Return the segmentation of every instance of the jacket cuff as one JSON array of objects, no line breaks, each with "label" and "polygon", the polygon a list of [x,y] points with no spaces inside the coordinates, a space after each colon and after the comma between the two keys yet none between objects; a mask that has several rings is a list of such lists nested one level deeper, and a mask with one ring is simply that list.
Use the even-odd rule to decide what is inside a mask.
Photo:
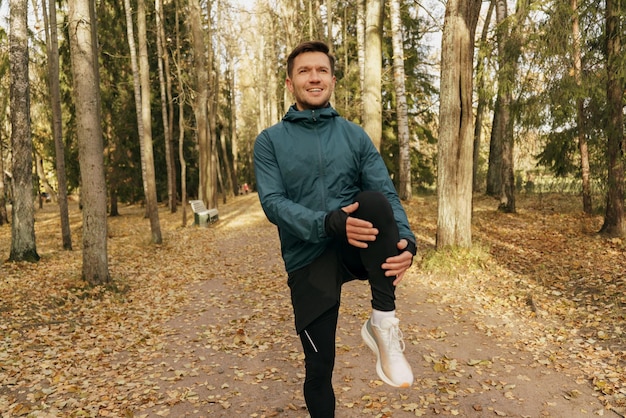
[{"label": "jacket cuff", "polygon": [[325,232],[327,236],[335,238],[338,237],[346,237],[346,222],[349,215],[342,210],[338,209],[328,213],[325,218]]},{"label": "jacket cuff", "polygon": [[417,250],[416,243],[412,241],[412,240],[408,238],[404,238],[408,243],[408,245],[401,251],[409,251],[414,257],[416,254]]}]

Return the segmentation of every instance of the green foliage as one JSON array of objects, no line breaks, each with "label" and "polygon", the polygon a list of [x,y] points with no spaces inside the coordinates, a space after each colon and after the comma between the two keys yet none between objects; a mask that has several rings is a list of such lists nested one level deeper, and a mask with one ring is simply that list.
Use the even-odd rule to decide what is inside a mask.
[{"label": "green foliage", "polygon": [[[592,179],[603,179],[605,171],[605,139],[604,128],[606,124],[606,80],[603,19],[597,18],[605,13],[598,2],[580,2],[578,13],[580,23],[582,70],[580,85],[576,81],[573,65],[572,11],[568,2],[551,2],[551,6],[543,9],[544,16],[533,33],[527,50],[537,73],[548,75],[543,81],[545,88],[527,89],[521,94],[517,109],[522,124],[540,130],[544,148],[538,152],[538,163],[557,176],[563,177],[571,175],[580,176],[580,155],[578,149],[578,135],[582,127],[588,144]],[[576,103],[582,99],[585,125],[578,127]]]}]

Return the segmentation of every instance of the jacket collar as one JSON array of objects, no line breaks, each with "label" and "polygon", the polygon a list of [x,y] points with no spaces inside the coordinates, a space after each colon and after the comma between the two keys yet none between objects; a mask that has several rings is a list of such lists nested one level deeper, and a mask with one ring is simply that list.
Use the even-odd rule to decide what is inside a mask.
[{"label": "jacket collar", "polygon": [[295,104],[293,104],[283,118],[284,121],[295,122],[314,122],[321,119],[330,119],[339,116],[338,112],[330,105],[324,108],[316,109],[309,109],[301,111],[298,110]]}]

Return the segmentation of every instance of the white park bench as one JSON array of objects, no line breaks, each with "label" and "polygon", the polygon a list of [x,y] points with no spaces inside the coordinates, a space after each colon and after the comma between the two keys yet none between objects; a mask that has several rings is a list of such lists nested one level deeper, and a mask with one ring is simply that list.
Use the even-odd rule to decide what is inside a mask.
[{"label": "white park bench", "polygon": [[192,210],[194,214],[194,225],[202,226],[206,227],[210,223],[216,222],[219,218],[219,213],[217,209],[207,209],[203,201],[201,200],[189,200]]}]

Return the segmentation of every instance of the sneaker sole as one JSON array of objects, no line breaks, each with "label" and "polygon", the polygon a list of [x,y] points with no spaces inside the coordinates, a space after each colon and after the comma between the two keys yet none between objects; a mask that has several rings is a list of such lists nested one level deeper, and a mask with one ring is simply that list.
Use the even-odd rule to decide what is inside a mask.
[{"label": "sneaker sole", "polygon": [[406,382],[399,385],[394,383],[387,377],[383,371],[381,362],[380,353],[378,349],[377,345],[373,337],[367,328],[367,325],[371,323],[368,319],[363,325],[361,331],[361,335],[363,339],[366,344],[375,354],[377,359],[376,364],[376,372],[383,382],[393,387],[406,388],[410,387],[410,383]]}]

